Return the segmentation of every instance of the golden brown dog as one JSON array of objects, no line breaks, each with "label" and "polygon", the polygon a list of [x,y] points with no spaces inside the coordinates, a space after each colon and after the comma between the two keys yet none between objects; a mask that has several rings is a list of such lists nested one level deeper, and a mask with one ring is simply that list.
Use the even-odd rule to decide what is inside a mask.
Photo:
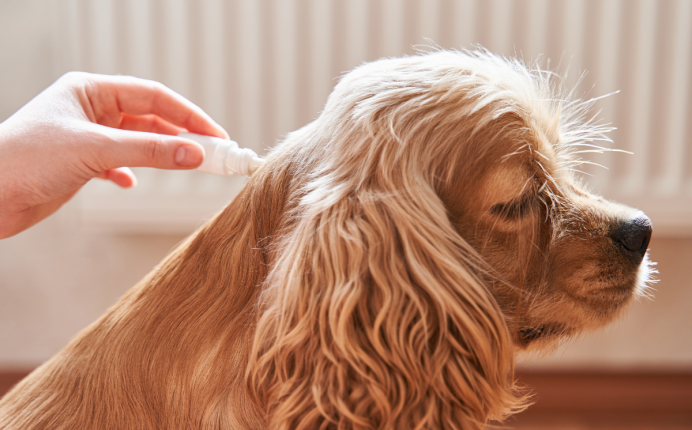
[{"label": "golden brown dog", "polygon": [[270,153],[265,164],[230,205],[186,241],[102,317],[0,401],[0,428],[13,429],[480,429],[489,418],[501,418],[527,403],[513,386],[513,355],[519,349],[550,347],[563,339],[608,323],[645,290],[650,270],[646,252],[651,232],[650,222],[642,213],[587,193],[573,177],[574,156],[600,137],[604,129],[581,119],[589,105],[565,100],[554,90],[548,73],[485,53],[440,52],[367,64],[346,75],[336,87],[319,119],[291,134]]}]

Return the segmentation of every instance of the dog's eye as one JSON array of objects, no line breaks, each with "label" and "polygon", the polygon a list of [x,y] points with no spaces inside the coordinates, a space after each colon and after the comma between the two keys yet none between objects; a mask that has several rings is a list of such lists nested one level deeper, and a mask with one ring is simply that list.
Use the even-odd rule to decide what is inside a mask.
[{"label": "dog's eye", "polygon": [[543,325],[535,327],[519,330],[520,335],[526,343],[533,341],[542,337],[548,333],[545,328]]},{"label": "dog's eye", "polygon": [[534,196],[526,196],[519,201],[495,204],[491,207],[490,212],[493,215],[500,216],[508,220],[517,220],[533,212],[533,210],[537,207],[538,199]]}]

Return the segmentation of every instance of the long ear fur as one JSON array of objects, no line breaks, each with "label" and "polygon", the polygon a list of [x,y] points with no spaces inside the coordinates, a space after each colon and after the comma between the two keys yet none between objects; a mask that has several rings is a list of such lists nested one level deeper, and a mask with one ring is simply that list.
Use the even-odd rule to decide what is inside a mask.
[{"label": "long ear fur", "polygon": [[[279,149],[304,163],[303,177],[309,177],[294,201],[301,200],[291,215],[294,223],[277,248],[275,263],[264,284],[258,324],[246,378],[250,396],[264,408],[269,429],[481,429],[488,419],[498,419],[525,406],[525,399],[515,396],[513,382],[513,345],[500,308],[481,280],[482,264],[471,246],[455,230],[435,189],[463,159],[470,137],[502,116],[520,111],[514,98],[524,97],[507,91],[516,79],[532,80],[521,68],[485,54],[469,55],[442,52],[434,56],[373,62],[346,75],[336,88],[319,119],[284,142]],[[506,81],[496,79],[496,67],[485,72],[486,62],[506,69]],[[472,163],[461,163],[468,172]]]},{"label": "long ear fur", "polygon": [[473,260],[466,245],[447,220],[445,209],[431,188],[416,196],[400,195],[380,196],[366,192],[341,198],[327,208],[305,215],[292,235],[286,239],[283,254],[269,278],[265,299],[267,308],[259,324],[248,377],[251,393],[267,408],[269,429],[386,429],[393,428],[448,429],[480,429],[489,417],[499,418],[517,403],[512,391],[513,361],[511,343],[499,308],[475,275]]}]

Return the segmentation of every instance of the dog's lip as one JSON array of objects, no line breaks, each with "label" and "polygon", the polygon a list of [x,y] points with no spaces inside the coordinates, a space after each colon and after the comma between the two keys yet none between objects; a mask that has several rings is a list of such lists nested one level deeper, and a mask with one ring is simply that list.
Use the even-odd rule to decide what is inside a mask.
[{"label": "dog's lip", "polygon": [[576,293],[571,293],[567,292],[567,296],[576,302],[589,309],[598,313],[598,314],[606,317],[620,311],[635,295],[636,286],[628,284],[622,285],[595,288],[588,291]]},{"label": "dog's lip", "polygon": [[636,285],[634,284],[628,284],[626,285],[622,285],[600,288],[591,291],[584,298],[589,301],[594,301],[600,303],[606,302],[609,303],[619,303],[628,300],[634,293]]},{"label": "dog's lip", "polygon": [[636,288],[636,282],[629,282],[616,285],[595,285],[580,291],[571,291],[567,288],[562,288],[563,292],[574,300],[588,304],[602,306],[605,304],[620,304],[629,299],[634,295]]}]

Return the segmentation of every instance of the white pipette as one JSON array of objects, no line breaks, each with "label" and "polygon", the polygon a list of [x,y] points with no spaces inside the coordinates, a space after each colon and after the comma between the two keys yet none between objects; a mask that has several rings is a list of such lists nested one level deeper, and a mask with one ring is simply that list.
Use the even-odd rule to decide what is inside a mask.
[{"label": "white pipette", "polygon": [[257,156],[255,152],[248,148],[240,148],[237,142],[221,138],[184,132],[179,134],[179,136],[195,141],[204,147],[205,157],[203,163],[196,169],[201,171],[224,176],[230,176],[234,174],[249,176],[259,167],[264,163],[263,159]]}]

